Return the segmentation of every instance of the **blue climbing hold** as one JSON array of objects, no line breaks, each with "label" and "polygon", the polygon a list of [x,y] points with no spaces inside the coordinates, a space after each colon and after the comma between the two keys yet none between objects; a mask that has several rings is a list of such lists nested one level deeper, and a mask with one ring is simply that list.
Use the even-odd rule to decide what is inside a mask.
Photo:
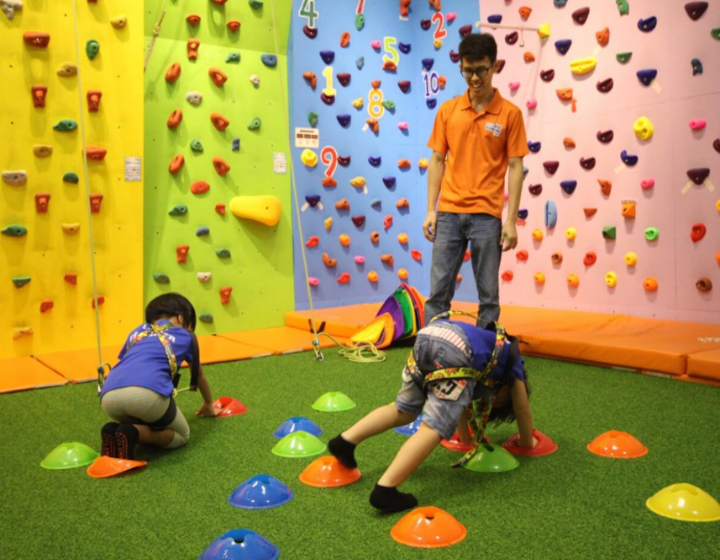
[{"label": "blue climbing hold", "polygon": [[232,146],[232,151],[239,151],[240,149],[240,138],[238,137],[234,138],[233,137]]},{"label": "blue climbing hold", "polygon": [[527,209],[520,209],[518,212],[518,219],[524,220],[528,218],[529,212]]},{"label": "blue climbing hold", "polygon": [[632,166],[636,165],[639,159],[639,157],[635,155],[631,155],[627,153],[624,149],[621,153],[621,158],[623,162],[624,163],[628,166]]},{"label": "blue climbing hold", "polygon": [[538,153],[541,149],[542,145],[540,141],[536,142],[534,142],[528,141],[528,146],[529,150],[533,153]]},{"label": "blue climbing hold", "polygon": [[221,560],[276,560],[279,555],[279,549],[262,536],[248,529],[235,529],[225,533],[208,546],[198,560]]},{"label": "blue climbing hold", "polygon": [[557,7],[565,7],[567,3],[568,0],[554,0],[554,5]]},{"label": "blue climbing hold", "polygon": [[321,50],[320,55],[323,61],[327,64],[332,64],[335,58],[335,53],[332,51],[322,51]]},{"label": "blue climbing hold", "polygon": [[404,54],[409,54],[411,51],[411,44],[405,43],[400,42],[398,45],[399,50]]},{"label": "blue climbing hold", "polygon": [[433,109],[436,107],[437,103],[437,99],[435,98],[428,98],[426,101],[428,108]]},{"label": "blue climbing hold", "polygon": [[307,418],[305,417],[290,417],[279,426],[273,433],[274,437],[278,439],[281,439],[291,433],[298,431],[304,431],[318,437],[324,432],[319,426]]},{"label": "blue climbing hold", "polygon": [[359,70],[361,70],[364,66],[364,57],[359,57],[356,61],[356,65]]},{"label": "blue climbing hold", "polygon": [[396,178],[393,176],[386,176],[388,177],[383,177],[382,182],[383,180],[384,185],[389,189],[395,186],[396,182]]},{"label": "blue climbing hold", "polygon": [[209,235],[210,231],[209,227],[205,226],[200,226],[196,231],[196,236],[205,236]]},{"label": "blue climbing hold", "polygon": [[529,171],[529,169],[526,165],[525,167],[524,165],[523,170],[524,177],[526,177]]},{"label": "blue climbing hold", "polygon": [[557,50],[560,54],[565,55],[569,50],[572,44],[572,40],[568,39],[560,40],[555,42],[555,46]]},{"label": "blue climbing hold", "polygon": [[422,65],[425,69],[425,70],[429,72],[432,68],[434,64],[434,59],[432,58],[426,58],[422,59]]},{"label": "blue climbing hold", "polygon": [[380,207],[382,203],[381,199],[373,199],[371,202],[371,207],[376,208]]},{"label": "blue climbing hold", "polygon": [[272,54],[262,54],[261,56],[261,60],[266,66],[271,67],[275,67],[277,64],[277,56]]},{"label": "blue climbing hold", "polygon": [[561,181],[561,187],[568,195],[572,194],[575,190],[577,186],[577,181],[573,180],[569,180],[565,181]]},{"label": "blue climbing hold", "polygon": [[558,217],[558,212],[556,203],[552,200],[548,200],[545,205],[545,224],[547,228],[552,228],[556,225]]},{"label": "blue climbing hold", "polygon": [[376,157],[370,156],[368,159],[369,164],[374,167],[379,167],[381,164],[381,156]]},{"label": "blue climbing hold", "polygon": [[643,19],[641,18],[638,22],[638,30],[645,32],[650,32],[654,30],[657,24],[657,18],[653,16],[649,18]]},{"label": "blue climbing hold", "polygon": [[339,123],[342,127],[346,127],[350,124],[351,120],[351,115],[349,114],[340,114],[336,116]]},{"label": "blue climbing hold", "polygon": [[250,478],[235,489],[235,491],[228,497],[228,502],[235,507],[252,510],[257,509],[267,509],[279,506],[288,502],[292,499],[294,494],[292,490],[274,477],[264,474],[260,474]]},{"label": "blue climbing hold", "polygon": [[641,83],[646,86],[649,86],[656,77],[658,72],[656,69],[645,69],[637,72],[637,76]]},{"label": "blue climbing hold", "polygon": [[487,19],[488,23],[495,24],[500,24],[502,21],[503,16],[500,14],[496,14],[494,15],[489,15]]},{"label": "blue climbing hold", "polygon": [[695,58],[691,60],[691,63],[693,72],[693,76],[700,74],[703,74],[703,67],[702,63],[699,59]]}]

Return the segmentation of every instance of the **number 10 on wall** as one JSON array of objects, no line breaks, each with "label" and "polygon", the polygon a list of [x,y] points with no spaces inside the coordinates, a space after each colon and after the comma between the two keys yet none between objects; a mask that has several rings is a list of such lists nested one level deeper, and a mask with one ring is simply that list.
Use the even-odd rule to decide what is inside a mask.
[{"label": "number 10 on wall", "polygon": [[428,98],[433,97],[437,95],[439,91],[439,82],[438,80],[439,76],[435,70],[430,73],[423,73],[423,79],[425,87],[425,97]]}]

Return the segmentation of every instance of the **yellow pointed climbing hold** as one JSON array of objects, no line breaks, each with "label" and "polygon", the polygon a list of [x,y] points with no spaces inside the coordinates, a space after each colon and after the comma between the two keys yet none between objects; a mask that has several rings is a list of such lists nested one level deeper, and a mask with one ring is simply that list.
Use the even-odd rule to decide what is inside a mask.
[{"label": "yellow pointed climbing hold", "polygon": [[127,16],[123,14],[115,17],[110,20],[112,26],[117,29],[120,29],[125,27],[127,23]]},{"label": "yellow pointed climbing hold", "polygon": [[364,99],[362,97],[355,99],[352,103],[353,107],[357,108],[358,109],[362,109],[364,105]]},{"label": "yellow pointed climbing hold", "polygon": [[68,235],[72,235],[76,234],[79,230],[80,228],[80,224],[78,223],[63,223],[62,226],[63,232]]},{"label": "yellow pointed climbing hold", "polygon": [[571,68],[571,72],[576,75],[583,75],[588,73],[595,69],[598,60],[594,57],[590,57],[588,58],[578,59],[571,62],[570,66]]},{"label": "yellow pointed climbing hold", "polygon": [[304,165],[312,168],[316,166],[318,162],[318,157],[313,151],[309,149],[305,149],[301,155],[301,160]]},{"label": "yellow pointed climbing hold", "polygon": [[635,133],[637,137],[643,140],[648,140],[653,137],[654,131],[654,127],[652,123],[648,118],[643,116],[638,119],[634,124],[633,128]]},{"label": "yellow pointed climbing hold", "polygon": [[544,23],[539,26],[539,27],[537,32],[539,37],[543,39],[550,37],[551,32],[549,23]]},{"label": "yellow pointed climbing hold", "polygon": [[329,217],[324,220],[324,224],[326,231],[330,231],[331,228],[333,223],[333,218],[331,217]]},{"label": "yellow pointed climbing hold", "polygon": [[361,176],[357,176],[350,181],[351,185],[355,187],[361,188],[366,186],[366,182],[365,178]]},{"label": "yellow pointed climbing hold", "polygon": [[256,221],[268,226],[274,226],[279,222],[281,211],[280,201],[278,197],[270,195],[262,195],[258,196],[240,196],[233,198],[230,202],[230,211],[237,217]]}]

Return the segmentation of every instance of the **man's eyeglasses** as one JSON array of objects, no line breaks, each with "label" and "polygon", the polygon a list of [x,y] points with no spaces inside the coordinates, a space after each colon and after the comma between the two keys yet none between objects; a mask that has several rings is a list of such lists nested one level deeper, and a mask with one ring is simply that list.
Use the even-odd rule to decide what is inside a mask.
[{"label": "man's eyeglasses", "polygon": [[491,67],[482,66],[474,69],[469,68],[459,70],[465,79],[472,79],[473,75],[477,75],[481,79],[485,77],[491,69]]}]

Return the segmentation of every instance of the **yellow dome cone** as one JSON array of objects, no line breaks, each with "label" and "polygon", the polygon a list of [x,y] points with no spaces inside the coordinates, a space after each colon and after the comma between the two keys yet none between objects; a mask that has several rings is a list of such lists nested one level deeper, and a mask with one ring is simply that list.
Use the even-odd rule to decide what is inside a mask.
[{"label": "yellow dome cone", "polygon": [[694,485],[686,483],[677,483],[662,489],[646,501],[646,505],[652,512],[664,517],[682,521],[695,522],[711,522],[720,520],[720,505],[713,497]]}]

